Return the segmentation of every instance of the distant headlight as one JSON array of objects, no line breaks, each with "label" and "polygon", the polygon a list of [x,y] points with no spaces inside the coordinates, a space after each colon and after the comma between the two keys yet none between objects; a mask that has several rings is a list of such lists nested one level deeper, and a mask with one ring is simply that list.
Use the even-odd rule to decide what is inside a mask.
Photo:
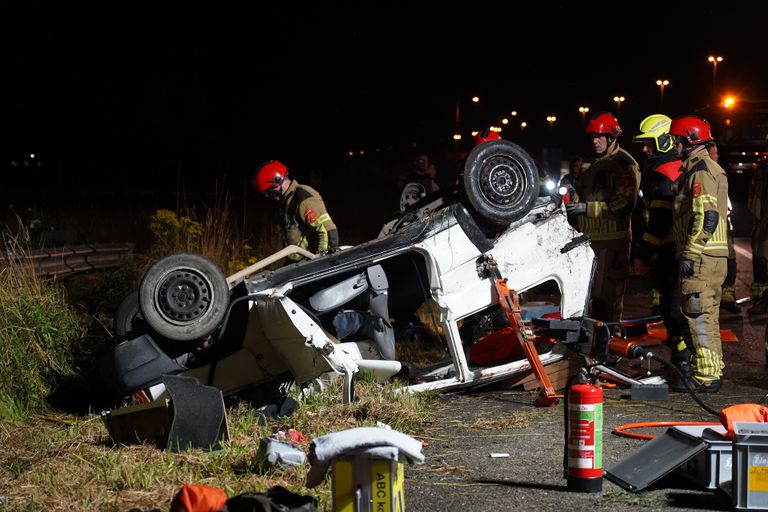
[{"label": "distant headlight", "polygon": [[564,195],[568,194],[568,188],[564,186],[560,186],[558,190],[558,194],[561,196],[566,196]]}]

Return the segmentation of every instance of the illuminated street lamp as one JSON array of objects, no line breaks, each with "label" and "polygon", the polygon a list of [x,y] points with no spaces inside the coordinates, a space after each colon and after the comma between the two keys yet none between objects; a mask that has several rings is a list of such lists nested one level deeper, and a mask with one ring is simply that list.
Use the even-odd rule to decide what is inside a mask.
[{"label": "illuminated street lamp", "polygon": [[660,109],[663,110],[664,89],[668,84],[669,86],[669,81],[665,79],[657,79],[656,83],[660,88]]},{"label": "illuminated street lamp", "polygon": [[723,61],[725,59],[721,56],[710,55],[707,60],[713,64],[713,94],[716,94],[716,79],[717,67],[718,63]]},{"label": "illuminated street lamp", "polygon": [[549,124],[550,130],[552,129],[554,123],[557,119],[556,116],[547,116],[546,119]]},{"label": "illuminated street lamp", "polygon": [[522,123],[521,121],[520,127],[522,132],[527,126],[527,122],[523,121]]},{"label": "illuminated street lamp", "polygon": [[585,118],[590,109],[589,108],[584,106],[580,106],[578,110],[580,112],[582,119],[583,123],[585,122]]},{"label": "illuminated street lamp", "polygon": [[614,96],[613,101],[616,102],[617,108],[617,113],[620,111],[621,103],[625,101],[625,97],[623,96]]}]

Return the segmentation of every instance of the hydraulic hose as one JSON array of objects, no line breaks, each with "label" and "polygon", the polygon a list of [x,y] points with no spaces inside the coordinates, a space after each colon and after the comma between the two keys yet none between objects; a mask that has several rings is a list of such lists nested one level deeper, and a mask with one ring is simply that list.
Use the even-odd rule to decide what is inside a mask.
[{"label": "hydraulic hose", "polygon": [[663,364],[674,372],[685,386],[688,392],[699,405],[707,412],[719,418],[720,412],[710,407],[702,401],[691,387],[687,379],[674,364],[658,356],[639,345],[634,345],[628,348],[628,356],[635,358],[647,357]]},{"label": "hydraulic hose", "polygon": [[697,422],[675,421],[660,421],[656,422],[643,422],[627,424],[618,426],[613,429],[612,433],[618,436],[646,440],[654,439],[656,436],[648,434],[645,434],[626,432],[626,430],[641,428],[670,427],[675,426],[722,426],[722,424],[718,422]]}]

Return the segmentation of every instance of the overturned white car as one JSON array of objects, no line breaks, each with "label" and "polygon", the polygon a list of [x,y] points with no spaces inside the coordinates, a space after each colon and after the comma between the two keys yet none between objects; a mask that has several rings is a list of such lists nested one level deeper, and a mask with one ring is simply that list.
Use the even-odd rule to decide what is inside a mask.
[{"label": "overturned white car", "polygon": [[[479,364],[468,357],[470,346],[498,327],[498,277],[505,278],[508,288],[521,293],[548,282],[558,288],[561,318],[583,317],[588,303],[594,256],[587,239],[570,226],[558,200],[538,197],[538,174],[530,156],[521,147],[503,140],[478,145],[470,154],[460,184],[426,209],[414,208],[388,228],[389,234],[360,245],[275,270],[247,275],[249,270],[227,278],[209,261],[195,254],[177,254],[158,261],[146,273],[138,291],[125,300],[116,319],[117,331],[124,339],[101,362],[115,392],[125,395],[148,388],[155,398],[162,389],[152,388],[166,374],[185,374],[222,390],[225,395],[245,393],[267,402],[279,385],[290,380],[304,385],[331,371],[345,378],[345,398],[350,400],[352,378],[362,369],[383,380],[397,375],[409,391],[466,387],[503,379],[530,367],[526,358]],[[399,339],[400,328],[425,302],[435,314],[442,359],[421,363],[407,359],[413,340]],[[543,364],[557,360],[561,355],[549,350],[539,356]]]}]

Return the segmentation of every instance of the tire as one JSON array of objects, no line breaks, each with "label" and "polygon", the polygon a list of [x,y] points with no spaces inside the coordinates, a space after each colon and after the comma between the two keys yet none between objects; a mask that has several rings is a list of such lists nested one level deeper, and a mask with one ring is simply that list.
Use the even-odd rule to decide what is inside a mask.
[{"label": "tire", "polygon": [[123,301],[119,304],[114,317],[113,328],[118,339],[127,339],[131,334],[136,332],[143,335],[146,330],[146,323],[142,317],[139,302],[139,291],[135,290],[123,299]]},{"label": "tire", "polygon": [[532,158],[523,148],[509,141],[498,140],[480,144],[471,151],[466,161],[463,178],[464,197],[471,211],[479,216],[481,220],[497,228],[504,227],[526,215],[534,205],[538,192],[538,171]]},{"label": "tire", "polygon": [[139,303],[142,316],[153,330],[162,336],[174,341],[187,341],[200,340],[208,336],[218,328],[226,313],[230,298],[229,289],[225,276],[214,263],[200,255],[189,253],[179,253],[161,259],[151,266],[145,274],[139,288]]}]

